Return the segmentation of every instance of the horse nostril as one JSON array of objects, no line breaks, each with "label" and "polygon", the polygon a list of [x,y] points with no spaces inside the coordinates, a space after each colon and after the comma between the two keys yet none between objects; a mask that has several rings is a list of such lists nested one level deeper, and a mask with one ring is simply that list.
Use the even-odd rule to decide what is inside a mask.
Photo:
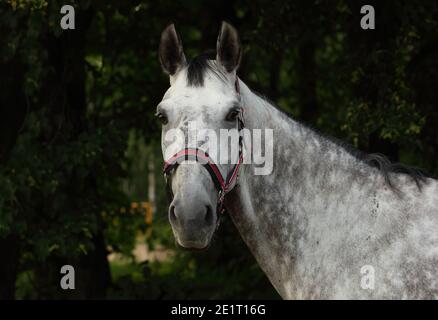
[{"label": "horse nostril", "polygon": [[206,221],[208,225],[213,224],[213,220],[214,218],[211,206],[206,206],[207,209],[205,217],[205,221]]},{"label": "horse nostril", "polygon": [[169,216],[171,221],[176,221],[177,219],[177,217],[175,213],[175,206],[173,205],[171,205],[169,211]]}]

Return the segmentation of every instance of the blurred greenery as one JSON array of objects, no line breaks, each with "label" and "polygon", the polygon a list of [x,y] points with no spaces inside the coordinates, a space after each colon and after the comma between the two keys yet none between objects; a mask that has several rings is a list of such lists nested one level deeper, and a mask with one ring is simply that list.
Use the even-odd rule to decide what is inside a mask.
[{"label": "blurred greenery", "polygon": [[[226,217],[212,246],[205,252],[186,252],[176,248],[167,218],[167,203],[161,171],[160,128],[153,116],[155,107],[168,86],[168,80],[161,70],[156,56],[160,33],[169,22],[175,22],[189,58],[202,51],[214,47],[220,22],[226,20],[237,26],[245,49],[239,76],[253,88],[269,97],[288,113],[365,151],[385,153],[392,160],[418,166],[433,174],[438,174],[438,110],[435,105],[438,100],[438,3],[434,1],[306,1],[235,0],[231,1],[139,1],[0,0],[0,255],[0,299],[130,298],[134,299],[207,298],[279,298],[242,241],[230,220]],[[167,260],[139,261],[132,252],[140,244],[146,244],[150,249],[163,248],[172,253]],[[70,263],[76,268],[77,288],[73,294],[59,289],[60,267]],[[363,31],[360,27],[360,6],[371,3],[376,9],[376,31]],[[149,202],[150,175],[155,177],[155,209],[152,223],[146,222],[144,209],[132,207],[132,203]],[[76,30],[62,30],[59,25],[61,7],[70,3],[76,8]]]}]

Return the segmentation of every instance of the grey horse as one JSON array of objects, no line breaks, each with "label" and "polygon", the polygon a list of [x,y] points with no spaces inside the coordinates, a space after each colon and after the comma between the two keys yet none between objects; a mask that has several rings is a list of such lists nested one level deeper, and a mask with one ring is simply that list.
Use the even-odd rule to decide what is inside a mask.
[{"label": "grey horse", "polygon": [[[245,129],[251,131],[266,128],[273,129],[272,157],[273,165],[271,174],[256,174],[257,165],[249,163],[240,166],[236,185],[224,196],[224,205],[245,242],[274,287],[284,299],[409,299],[438,298],[438,181],[401,166],[392,165],[383,157],[359,153],[333,139],[324,136],[284,114],[266,99],[252,92],[236,74],[241,58],[241,48],[237,31],[230,25],[223,22],[218,39],[215,55],[202,54],[191,61],[186,61],[181,41],[173,25],[168,26],[162,33],[159,51],[161,65],[170,78],[170,86],[157,108],[157,114],[163,123],[162,149],[165,161],[174,152],[185,148],[188,139],[173,143],[174,150],[168,152],[171,143],[165,137],[169,130],[179,130],[190,136],[189,123],[195,123],[197,128],[214,130],[236,128],[236,115],[244,109]],[[173,197],[169,209],[169,218],[177,243],[184,247],[201,249],[207,247],[218,225],[217,203],[220,197],[211,175],[202,163],[195,162],[181,164],[170,173],[169,187]],[[233,168],[233,164],[216,164],[222,176],[226,176]],[[245,136],[244,142],[245,148],[250,143]],[[195,148],[207,140],[201,138]]]}]

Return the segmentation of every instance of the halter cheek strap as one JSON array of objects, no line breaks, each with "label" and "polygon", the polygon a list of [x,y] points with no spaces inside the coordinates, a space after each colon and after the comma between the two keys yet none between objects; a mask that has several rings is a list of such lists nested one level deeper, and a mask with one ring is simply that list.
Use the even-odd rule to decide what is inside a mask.
[{"label": "halter cheek strap", "polygon": [[239,157],[237,163],[232,168],[225,178],[222,175],[218,167],[207,153],[198,148],[191,148],[187,147],[183,149],[175,154],[165,162],[163,171],[170,194],[170,188],[168,180],[172,172],[182,161],[189,160],[193,160],[201,163],[207,170],[211,177],[218,192],[217,212],[223,213],[225,212],[225,208],[223,204],[225,195],[234,188],[237,182],[238,171],[243,160],[243,134],[244,122],[243,113],[244,109],[242,107],[238,118],[239,142]]}]

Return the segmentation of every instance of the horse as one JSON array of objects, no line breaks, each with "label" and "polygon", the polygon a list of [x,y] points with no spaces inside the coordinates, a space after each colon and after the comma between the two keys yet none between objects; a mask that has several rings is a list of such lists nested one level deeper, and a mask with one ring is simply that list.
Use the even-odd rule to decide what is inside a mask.
[{"label": "horse", "polygon": [[[243,54],[237,30],[226,22],[222,22],[214,54],[201,54],[190,61],[186,60],[181,40],[173,23],[162,32],[158,52],[161,67],[169,77],[170,85],[155,113],[162,122],[162,148],[165,165],[164,171],[171,197],[168,216],[177,243],[184,248],[202,249],[208,246],[219,224],[221,212],[226,209],[242,238],[273,286],[283,299],[438,299],[438,180],[403,166],[392,164],[381,155],[368,155],[355,150],[288,116],[267,99],[251,90],[236,74]],[[241,130],[243,119],[245,129],[251,131],[262,128],[273,128],[273,166],[271,174],[256,174],[257,165],[242,163],[240,150],[238,161],[217,164],[200,146],[207,138],[201,138],[195,145],[187,146],[187,138],[179,141],[168,153],[170,141],[164,138],[169,131],[177,129],[190,136],[189,123],[195,123],[198,129],[219,130],[223,128]],[[246,147],[249,142],[244,134],[236,144]]]}]

